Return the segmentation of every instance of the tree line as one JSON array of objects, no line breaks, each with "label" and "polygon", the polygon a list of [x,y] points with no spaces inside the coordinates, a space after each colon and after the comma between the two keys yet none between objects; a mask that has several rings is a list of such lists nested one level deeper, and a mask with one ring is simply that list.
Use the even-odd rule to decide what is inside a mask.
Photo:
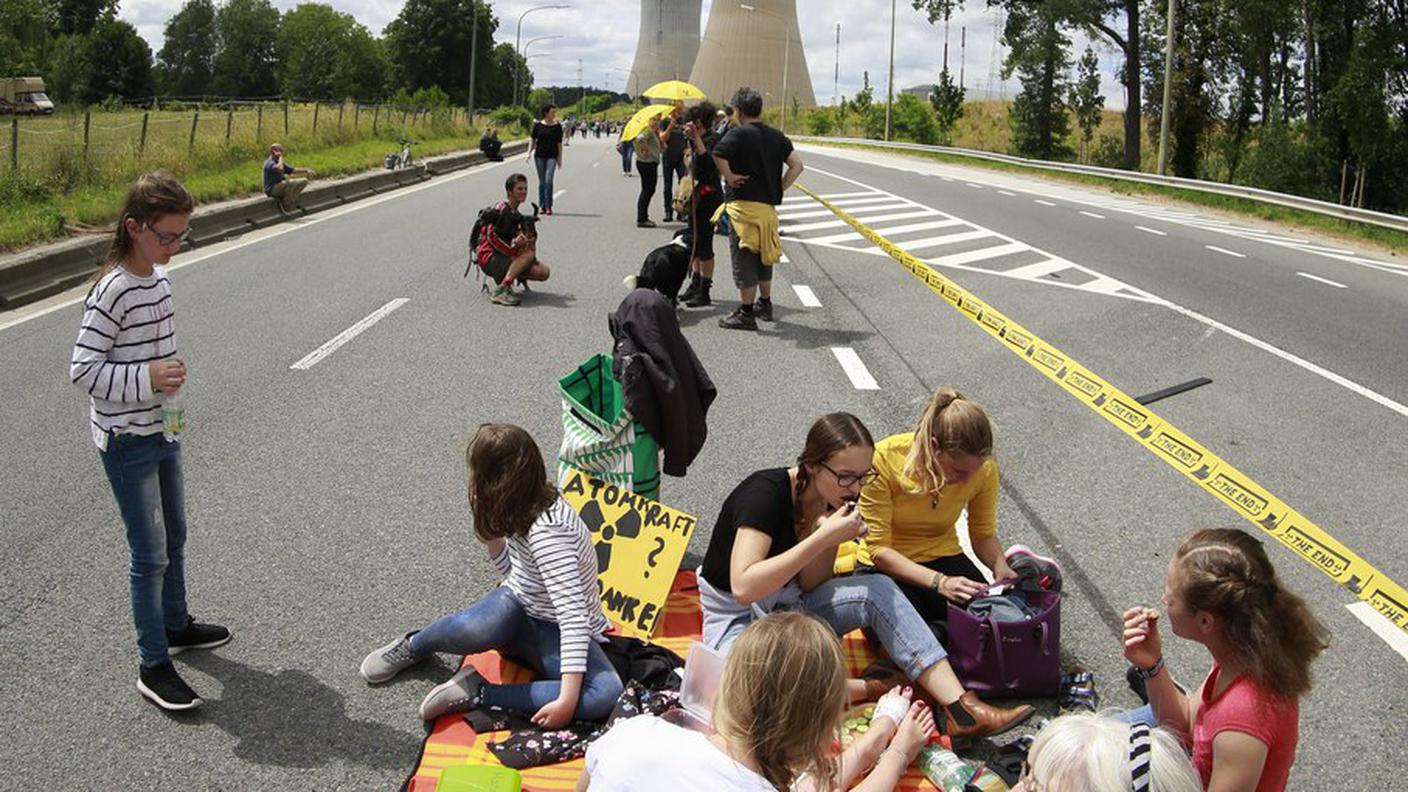
[{"label": "tree line", "polygon": [[532,88],[532,75],[510,44],[493,42],[499,21],[485,0],[408,0],[379,38],[352,17],[323,3],[308,2],[282,13],[267,0],[187,0],[166,23],[163,47],[154,55],[132,25],[117,18],[118,0],[3,0],[0,4],[0,76],[42,76],[55,102],[88,104],[149,99],[156,96],[198,99],[208,97],[375,101],[411,96],[463,105],[468,101],[471,42],[477,29],[474,102],[480,109],[512,103],[516,71],[521,97]]},{"label": "tree line", "polygon": [[[1408,4],[1402,0],[1176,0],[1167,149],[1170,172],[1178,176],[1225,181],[1398,212],[1408,209]],[[1012,107],[1014,147],[1020,155],[1070,160],[1069,117],[1081,118],[1081,99],[1094,56],[1088,53],[1073,79],[1072,36],[1080,32],[1109,46],[1121,58],[1118,74],[1125,100],[1122,138],[1099,143],[1104,150],[1117,149],[1121,168],[1154,170],[1155,153],[1140,148],[1145,132],[1157,147],[1161,124],[1168,0],[987,0],[1006,14],[1002,41],[1009,50],[1003,65],[1004,78],[1017,74],[1021,87]],[[961,9],[964,0],[911,0],[935,24]]]}]

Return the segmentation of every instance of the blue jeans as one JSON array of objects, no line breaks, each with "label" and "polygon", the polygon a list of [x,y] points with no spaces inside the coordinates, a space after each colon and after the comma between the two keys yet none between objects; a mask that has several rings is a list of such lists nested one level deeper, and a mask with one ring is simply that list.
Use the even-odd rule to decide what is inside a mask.
[{"label": "blue jeans", "polygon": [[141,662],[147,668],[169,661],[166,631],[185,628],[188,620],[184,574],[184,548],[187,535],[180,442],[169,442],[159,433],[152,435],[113,435],[100,455],[125,525],[130,555],[129,570],[131,602]]},{"label": "blue jeans", "polygon": [[662,158],[661,170],[662,170],[664,206],[664,211],[667,216],[673,216],[674,181],[684,177],[688,171],[683,159],[673,160]]},{"label": "blue jeans", "polygon": [[[531,665],[541,679],[525,684],[488,684],[484,690],[484,704],[532,715],[545,705],[557,699],[561,688],[560,637],[558,624],[530,617],[507,587],[501,586],[464,610],[443,617],[413,636],[410,641],[412,652],[422,657],[434,652],[469,654],[495,650]],[[600,721],[610,715],[623,689],[622,682],[599,644],[594,641],[588,647],[587,666],[574,718]]]},{"label": "blue jeans", "polygon": [[1121,721],[1132,724],[1141,723],[1154,727],[1159,725],[1157,717],[1155,715],[1151,705],[1145,705],[1132,710],[1124,710],[1113,713],[1113,717]]},{"label": "blue jeans", "polygon": [[543,209],[551,209],[554,189],[554,177],[558,162],[555,158],[543,158],[535,155],[534,161],[539,183],[539,206]]},{"label": "blue jeans", "polygon": [[[922,673],[947,657],[946,651],[891,578],[881,575],[864,575],[832,579],[801,595],[801,609],[822,619],[840,636],[860,628],[872,630],[890,657],[911,680],[917,680]],[[724,652],[755,617],[750,614],[740,616],[725,632],[712,648]]]},{"label": "blue jeans", "polygon": [[621,142],[620,150],[622,161],[623,173],[630,174],[632,169],[631,163],[633,151],[633,142],[629,141]]}]

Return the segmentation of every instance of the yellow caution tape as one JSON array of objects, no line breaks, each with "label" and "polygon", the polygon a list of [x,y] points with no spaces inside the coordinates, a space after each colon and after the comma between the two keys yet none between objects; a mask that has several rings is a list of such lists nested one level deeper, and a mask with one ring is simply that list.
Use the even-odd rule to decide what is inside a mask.
[{"label": "yellow caution tape", "polygon": [[1036,335],[839,208],[802,186],[797,187],[838,216],[972,321],[1025,361],[1184,475],[1369,604],[1400,629],[1408,633],[1408,592],[1294,509],[1221,458],[1129,396]]}]

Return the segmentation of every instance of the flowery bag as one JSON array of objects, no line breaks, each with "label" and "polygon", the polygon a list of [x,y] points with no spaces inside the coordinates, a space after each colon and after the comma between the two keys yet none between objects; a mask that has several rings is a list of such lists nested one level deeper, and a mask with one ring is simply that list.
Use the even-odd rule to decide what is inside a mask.
[{"label": "flowery bag", "polygon": [[645,428],[625,409],[622,388],[612,375],[612,356],[600,352],[558,381],[562,401],[563,439],[558,458],[558,485],[563,486],[573,468],[592,474],[610,484],[658,501],[660,480],[658,444]]}]

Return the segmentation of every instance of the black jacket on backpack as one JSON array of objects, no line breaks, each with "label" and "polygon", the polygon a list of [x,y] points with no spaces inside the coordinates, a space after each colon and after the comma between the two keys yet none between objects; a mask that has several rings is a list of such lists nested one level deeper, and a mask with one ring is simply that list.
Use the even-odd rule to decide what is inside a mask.
[{"label": "black jacket on backpack", "polygon": [[688,466],[702,449],[707,436],[707,411],[718,392],[681,330],[674,308],[659,292],[649,288],[635,288],[608,318],[613,339],[613,375],[622,385],[626,408],[651,434],[663,450],[663,472],[672,476],[684,476]]}]

